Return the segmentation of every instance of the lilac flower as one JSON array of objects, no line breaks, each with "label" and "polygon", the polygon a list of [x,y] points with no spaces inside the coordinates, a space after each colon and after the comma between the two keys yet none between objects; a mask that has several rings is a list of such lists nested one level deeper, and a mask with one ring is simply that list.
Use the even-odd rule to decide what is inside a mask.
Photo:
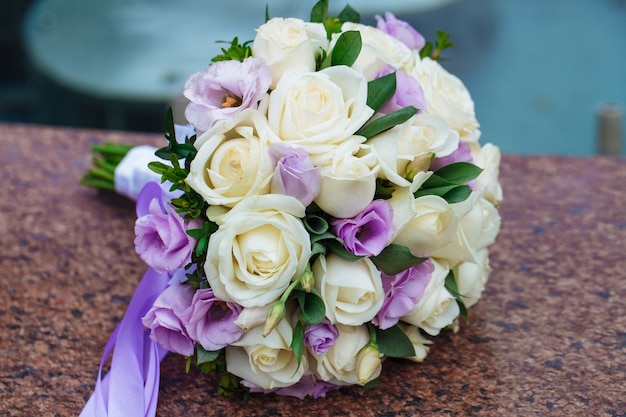
[{"label": "lilac flower", "polygon": [[[141,259],[158,272],[172,271],[182,267],[190,261],[191,252],[195,246],[197,240],[186,234],[187,230],[200,227],[198,221],[186,221],[171,207],[164,204],[159,190],[154,193],[150,192],[141,192],[137,204],[137,213],[141,215],[135,222],[135,248]],[[147,211],[145,210],[146,200],[149,201]]]},{"label": "lilac flower", "polygon": [[321,169],[314,166],[307,152],[301,148],[294,148],[283,142],[279,142],[271,145],[269,149],[270,156],[273,162],[276,166],[272,179],[271,192],[277,194],[284,194],[292,196],[296,198],[306,207],[310,204],[320,192],[321,182]]},{"label": "lilac flower", "polygon": [[205,350],[210,351],[218,350],[238,340],[244,334],[243,330],[239,329],[234,323],[243,308],[235,303],[225,302],[214,296],[213,289],[198,289],[193,296],[185,325],[189,335],[192,339],[200,344]]},{"label": "lilac flower", "polygon": [[305,327],[304,340],[305,345],[309,346],[314,354],[322,354],[332,348],[339,334],[337,327],[326,319],[322,322],[314,325],[308,325]]},{"label": "lilac flower", "polygon": [[374,200],[359,214],[353,218],[333,220],[331,224],[336,235],[343,240],[345,247],[350,253],[361,256],[375,256],[381,253],[386,246],[394,231],[392,224],[393,216],[393,210],[390,204],[385,200]]},{"label": "lilac flower", "polygon": [[150,338],[158,343],[169,351],[178,353],[185,356],[191,356],[194,351],[194,343],[185,329],[184,321],[193,298],[195,290],[191,286],[178,283],[174,283],[159,295],[155,301],[152,307],[142,319],[142,323],[150,330]]},{"label": "lilac flower", "polygon": [[185,117],[198,131],[203,132],[207,130],[218,120],[228,119],[234,114],[244,109],[254,107],[267,91],[271,84],[272,79],[268,67],[263,59],[250,57],[241,62],[234,60],[217,62],[209,66],[205,71],[192,74],[185,84],[184,95],[190,102],[185,111]]},{"label": "lilac flower", "polygon": [[387,65],[375,76],[378,78],[396,71],[396,90],[392,98],[378,111],[384,114],[388,114],[405,107],[409,106],[413,106],[421,111],[426,110],[426,102],[424,96],[423,90],[417,79],[408,75],[403,71],[394,69],[391,65]]},{"label": "lilac flower", "polygon": [[423,295],[426,287],[430,281],[434,267],[432,261],[428,260],[420,264],[409,268],[395,275],[389,275],[382,273],[383,288],[385,292],[385,300],[377,315],[372,319],[372,323],[384,330],[394,326],[399,320],[403,316],[411,312],[419,301]]},{"label": "lilac flower", "polygon": [[296,397],[300,399],[304,399],[308,396],[315,398],[321,398],[326,396],[326,393],[332,391],[340,389],[342,386],[334,384],[318,379],[312,374],[306,374],[297,383],[290,386],[274,389],[264,389],[253,384],[245,380],[241,381],[242,385],[248,387],[252,393],[273,393],[277,395]]},{"label": "lilac flower", "polygon": [[411,49],[419,51],[425,46],[425,38],[408,23],[396,18],[391,12],[386,12],[384,20],[379,14],[375,16],[377,23],[377,28],[393,37],[404,44]]},{"label": "lilac flower", "polygon": [[[472,163],[474,162],[473,158],[471,154],[470,145],[465,142],[459,142],[457,149],[449,155],[439,158],[435,158],[432,162],[429,169],[433,171],[456,162],[465,162]],[[475,179],[466,184],[475,190],[477,183]]]}]

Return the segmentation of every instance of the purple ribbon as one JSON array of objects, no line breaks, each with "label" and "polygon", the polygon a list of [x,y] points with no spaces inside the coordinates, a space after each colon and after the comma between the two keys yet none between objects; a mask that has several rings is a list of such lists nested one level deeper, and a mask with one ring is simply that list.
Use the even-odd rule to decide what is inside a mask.
[{"label": "purple ribbon", "polygon": [[[130,302],[124,317],[112,333],[105,347],[94,391],[79,417],[118,417],[135,416],[154,417],[156,413],[160,373],[160,363],[168,351],[150,339],[149,334],[144,328],[141,319],[149,310],[158,296],[167,287],[170,277],[167,273],[160,274],[150,268],[145,274]],[[103,367],[113,351],[110,370],[104,378],[102,378]]]}]

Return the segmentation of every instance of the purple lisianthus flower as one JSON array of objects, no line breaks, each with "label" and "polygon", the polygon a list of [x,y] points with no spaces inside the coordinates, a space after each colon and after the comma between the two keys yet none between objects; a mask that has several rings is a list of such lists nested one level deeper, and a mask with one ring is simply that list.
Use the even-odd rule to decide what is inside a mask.
[{"label": "purple lisianthus flower", "polygon": [[[449,155],[439,158],[435,158],[432,162],[429,169],[433,171],[456,162],[465,162],[472,163],[474,162],[473,158],[471,154],[470,146],[468,143],[460,141],[456,150]],[[470,186],[474,191],[478,182],[475,179],[466,184]]]},{"label": "purple lisianthus flower", "polygon": [[309,346],[314,354],[322,354],[331,349],[339,335],[338,328],[326,319],[324,321],[318,324],[305,326],[304,339],[305,345]]},{"label": "purple lisianthus flower", "polygon": [[235,303],[225,302],[214,296],[213,289],[208,289],[200,289],[195,292],[192,299],[185,326],[190,337],[201,345],[206,351],[216,351],[236,341],[245,333],[234,322],[243,308]]},{"label": "purple lisianthus flower", "polygon": [[407,269],[395,275],[381,274],[385,298],[383,305],[377,314],[371,322],[383,330],[393,327],[399,320],[403,316],[411,312],[423,295],[426,287],[430,281],[434,267],[433,261],[427,260],[427,261]]},{"label": "purple lisianthus flower", "polygon": [[378,15],[374,16],[377,22],[377,28],[393,37],[404,44],[411,49],[419,51],[425,46],[425,38],[408,23],[395,17],[392,13],[386,11],[384,19]]},{"label": "purple lisianthus flower", "polygon": [[379,113],[388,114],[408,106],[412,106],[421,111],[426,110],[426,102],[424,96],[423,90],[417,79],[408,75],[403,71],[394,69],[391,65],[387,65],[376,75],[376,79],[396,71],[396,90],[393,96],[380,108]]},{"label": "purple lisianthus flower", "polygon": [[241,110],[254,107],[267,91],[272,81],[270,71],[264,60],[260,58],[248,57],[243,62],[234,60],[222,61],[211,64],[205,71],[192,74],[185,84],[184,95],[190,102],[185,111],[185,118],[200,132],[206,131],[218,120],[228,119]]},{"label": "purple lisianthus flower", "polygon": [[271,389],[264,389],[245,380],[241,380],[241,384],[249,388],[251,393],[273,393],[277,395],[296,397],[300,399],[304,399],[308,396],[315,398],[321,398],[326,396],[326,393],[332,391],[340,389],[342,386],[317,379],[313,374],[306,374],[295,384],[286,387]]},{"label": "purple lisianthus flower", "polygon": [[178,353],[185,356],[191,356],[194,351],[194,343],[186,330],[184,323],[195,292],[193,287],[176,282],[171,285],[160,294],[155,301],[152,307],[142,319],[142,324],[150,330],[150,338],[158,343],[169,351]]},{"label": "purple lisianthus flower", "polygon": [[136,235],[134,242],[136,250],[141,259],[158,272],[172,271],[186,265],[191,260],[191,253],[197,241],[187,234],[187,230],[201,227],[199,221],[185,221],[170,205],[163,203],[161,189],[147,186],[138,197],[137,210],[139,217],[136,221],[134,230]]},{"label": "purple lisianthus flower", "polygon": [[271,192],[277,194],[284,194],[292,196],[296,198],[306,207],[310,204],[320,192],[321,182],[321,168],[314,166],[307,152],[301,148],[295,148],[283,142],[278,142],[270,145],[269,152],[271,158],[276,167],[272,179]]},{"label": "purple lisianthus flower", "polygon": [[393,210],[390,204],[385,200],[374,200],[360,213],[356,217],[345,219],[336,219],[330,222],[336,235],[343,240],[345,247],[350,253],[361,256],[375,256],[381,253],[386,246],[394,231],[392,224],[393,216]]}]

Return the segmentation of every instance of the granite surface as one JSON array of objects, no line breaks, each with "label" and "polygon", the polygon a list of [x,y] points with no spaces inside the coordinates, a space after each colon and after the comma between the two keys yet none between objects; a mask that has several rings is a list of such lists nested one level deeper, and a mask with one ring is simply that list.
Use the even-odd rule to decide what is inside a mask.
[{"label": "granite surface", "polygon": [[[470,311],[470,325],[462,324],[459,333],[446,332],[436,339],[426,360],[420,364],[398,360],[386,361],[378,389],[350,388],[328,394],[325,399],[303,400],[274,396],[242,398],[214,396],[217,386],[215,377],[184,372],[184,359],[172,354],[163,362],[158,416],[293,416],[297,415],[375,417],[432,415],[475,416],[626,416],[626,159],[614,157],[503,156],[501,176],[506,198],[501,208],[502,230],[490,256],[493,272],[483,297]],[[110,332],[121,317],[145,267],[133,250],[134,205],[120,196],[96,192],[77,183],[90,162],[89,144],[107,141],[161,144],[159,136],[0,124],[0,328],[0,416],[77,416],[93,389],[101,353]]]}]

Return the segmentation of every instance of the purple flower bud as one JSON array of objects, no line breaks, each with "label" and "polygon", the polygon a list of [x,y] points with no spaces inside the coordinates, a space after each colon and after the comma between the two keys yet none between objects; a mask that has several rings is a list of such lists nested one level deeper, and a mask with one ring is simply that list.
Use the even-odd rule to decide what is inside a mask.
[{"label": "purple flower bud", "polygon": [[206,351],[216,351],[238,340],[244,333],[234,322],[238,317],[242,307],[235,303],[225,302],[214,296],[213,289],[198,289],[193,296],[185,325],[187,331],[190,337],[201,345]]},{"label": "purple flower bud", "polygon": [[305,345],[309,346],[314,354],[322,354],[331,349],[339,335],[338,328],[326,319],[322,322],[314,325],[308,325],[305,327],[304,340]]},{"label": "purple flower bud", "polygon": [[152,307],[142,319],[142,323],[150,330],[150,338],[158,343],[169,351],[178,353],[185,356],[191,356],[194,351],[194,343],[187,332],[184,323],[187,312],[192,300],[195,291],[193,287],[178,283],[174,283],[166,289],[156,299]]},{"label": "purple flower bud", "polygon": [[[172,271],[184,266],[190,261],[191,253],[197,241],[187,234],[186,230],[200,227],[198,221],[186,221],[172,208],[163,204],[159,196],[150,200],[147,213],[136,220],[135,227],[135,248],[141,259],[158,272]],[[140,194],[138,202],[138,213],[143,211],[139,207],[145,204]],[[167,212],[162,208],[171,209]]]},{"label": "purple flower bud", "polygon": [[213,63],[205,71],[192,74],[185,84],[184,95],[190,101],[185,111],[185,117],[200,133],[209,129],[216,121],[230,118],[236,113],[244,109],[254,107],[267,91],[272,81],[268,66],[263,59],[250,57],[242,61],[230,60]]},{"label": "purple flower bud", "polygon": [[272,160],[276,166],[272,179],[271,192],[275,194],[284,194],[292,196],[298,199],[306,208],[316,198],[320,191],[321,183],[321,169],[314,166],[307,152],[301,148],[294,148],[283,142],[279,142],[271,145],[269,149],[269,153]]},{"label": "purple flower bud", "polygon": [[314,374],[306,374],[295,384],[285,387],[270,389],[264,389],[248,381],[244,380],[241,381],[242,385],[248,387],[252,393],[273,393],[277,395],[296,397],[302,399],[306,398],[308,396],[315,398],[322,398],[326,396],[326,393],[332,391],[340,389],[343,386],[317,379]]},{"label": "purple flower bud", "polygon": [[394,69],[391,65],[387,65],[375,76],[378,78],[396,71],[396,90],[392,98],[378,111],[384,114],[388,114],[405,107],[412,106],[416,108],[420,111],[426,110],[426,102],[424,96],[423,90],[417,79],[408,75],[403,71]]},{"label": "purple flower bud", "polygon": [[430,281],[434,267],[432,261],[428,260],[420,264],[409,268],[395,275],[381,274],[385,296],[385,300],[377,315],[372,319],[372,323],[384,330],[394,326],[399,320],[403,316],[411,312],[422,297],[427,286]]},{"label": "purple flower bud", "polygon": [[391,12],[386,12],[384,20],[379,14],[375,16],[377,23],[377,28],[393,37],[404,44],[411,49],[419,51],[425,46],[425,38],[408,23],[396,18]]},{"label": "purple flower bud", "polygon": [[393,216],[393,210],[390,204],[385,200],[374,200],[359,214],[353,218],[333,220],[331,224],[336,235],[343,240],[345,247],[350,253],[361,256],[375,256],[381,253],[386,246],[394,231],[392,224]]}]

